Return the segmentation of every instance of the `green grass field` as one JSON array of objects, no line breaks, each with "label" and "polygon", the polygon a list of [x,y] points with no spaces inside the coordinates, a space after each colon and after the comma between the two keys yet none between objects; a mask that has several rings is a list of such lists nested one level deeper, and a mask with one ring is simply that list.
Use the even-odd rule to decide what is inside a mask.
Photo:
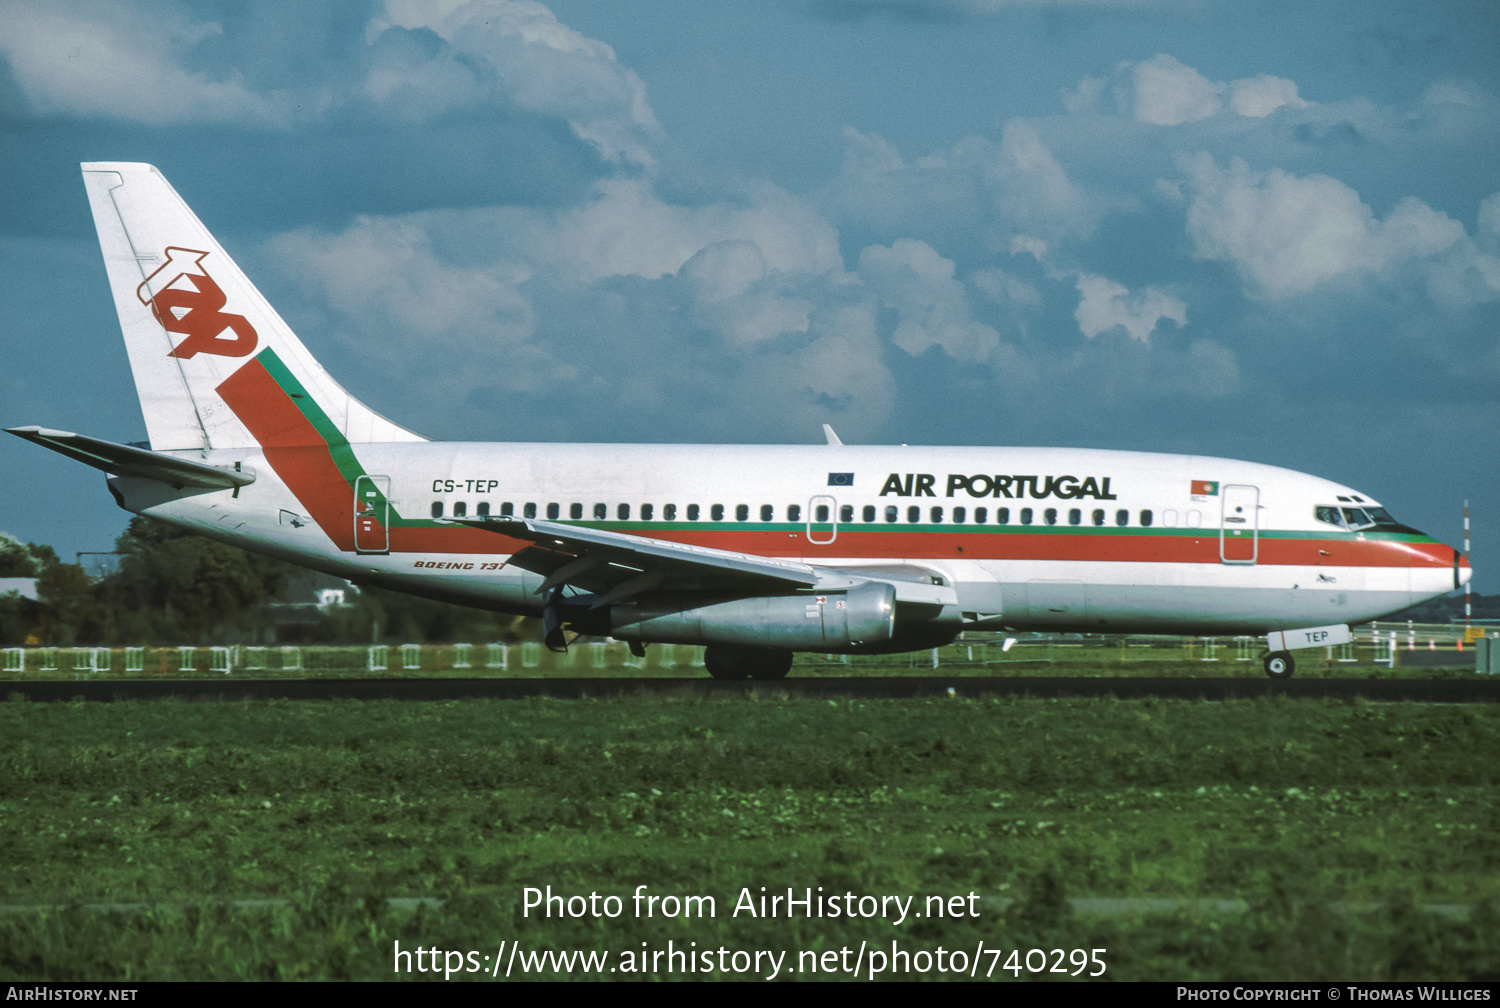
[{"label": "green grass field", "polygon": [[[0,977],[7,979],[393,978],[395,945],[492,954],[503,948],[610,951],[613,956],[668,947],[786,950],[793,969],[800,953],[858,948],[962,949],[1001,979],[1013,976],[984,949],[1102,949],[1109,979],[1461,979],[1500,974],[1500,709],[1278,701],[1214,703],[1093,700],[786,701],[625,699],[620,701],[0,704]],[[977,918],[865,919],[731,917],[738,892],[761,887],[901,897],[976,895]],[[549,886],[562,895],[622,896],[624,913],[611,919],[523,916],[523,888]],[[650,894],[715,897],[714,918],[636,918],[628,897],[642,884]],[[1180,900],[1174,909],[1078,902],[1103,898]],[[442,900],[413,907],[389,898]]]}]

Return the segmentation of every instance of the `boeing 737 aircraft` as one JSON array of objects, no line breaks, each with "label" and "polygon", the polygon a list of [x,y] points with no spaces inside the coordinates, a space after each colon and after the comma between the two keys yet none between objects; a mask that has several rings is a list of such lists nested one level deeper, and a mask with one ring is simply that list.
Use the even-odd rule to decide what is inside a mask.
[{"label": "boeing 737 aircraft", "polygon": [[566,649],[568,632],[624,639],[638,655],[651,641],[704,645],[709,673],[720,678],[784,677],[796,652],[889,653],[943,645],[967,629],[1267,636],[1266,672],[1276,678],[1292,675],[1291,649],[1347,642],[1350,627],[1458,588],[1471,574],[1464,556],[1394,518],[1366,493],[1287,469],[1219,458],[1098,450],[843,445],[828,427],[824,446],[432,443],[370,410],[331,379],[154,166],[132,163],[85,163],[83,174],[150,439],[132,446],[30,425],[10,432],[109,473],[108,488],[121,508],[352,581],[543,620],[548,647]]}]

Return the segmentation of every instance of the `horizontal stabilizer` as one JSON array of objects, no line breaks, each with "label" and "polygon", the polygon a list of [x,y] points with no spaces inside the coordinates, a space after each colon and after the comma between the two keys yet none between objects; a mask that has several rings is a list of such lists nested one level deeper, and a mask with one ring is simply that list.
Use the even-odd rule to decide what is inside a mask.
[{"label": "horizontal stabilizer", "polygon": [[255,481],[253,473],[232,470],[157,453],[149,450],[88,437],[74,433],[32,426],[7,429],[13,434],[113,475],[136,477],[155,480],[177,488],[194,487],[217,490],[245,486]]}]

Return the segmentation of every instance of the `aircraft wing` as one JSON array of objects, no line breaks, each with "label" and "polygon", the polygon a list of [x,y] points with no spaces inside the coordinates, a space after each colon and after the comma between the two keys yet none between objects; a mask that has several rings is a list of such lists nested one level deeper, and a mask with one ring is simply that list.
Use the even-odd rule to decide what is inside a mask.
[{"label": "aircraft wing", "polygon": [[11,433],[113,475],[145,478],[165,483],[179,489],[189,487],[218,490],[245,486],[255,481],[255,475],[247,471],[236,471],[73,433],[33,426],[6,429]]},{"label": "aircraft wing", "polygon": [[603,595],[595,604],[604,605],[643,591],[659,588],[672,589],[742,590],[762,594],[781,593],[818,586],[828,588],[853,585],[865,580],[800,562],[691,545],[537,519],[462,520],[458,523],[532,543],[512,555],[508,563],[545,576],[539,594],[564,584]]}]

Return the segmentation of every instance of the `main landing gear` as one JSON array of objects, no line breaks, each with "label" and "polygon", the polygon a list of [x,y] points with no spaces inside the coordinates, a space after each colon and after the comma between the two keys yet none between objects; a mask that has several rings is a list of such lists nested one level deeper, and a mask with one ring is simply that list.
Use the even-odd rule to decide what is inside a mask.
[{"label": "main landing gear", "polygon": [[1290,653],[1286,651],[1268,652],[1263,659],[1263,664],[1266,674],[1273,679],[1289,679],[1295,672],[1295,663]]},{"label": "main landing gear", "polygon": [[717,679],[741,680],[745,679],[772,680],[784,678],[792,665],[793,657],[792,652],[778,649],[733,645],[711,645],[705,648],[704,657],[705,665],[711,676]]}]

